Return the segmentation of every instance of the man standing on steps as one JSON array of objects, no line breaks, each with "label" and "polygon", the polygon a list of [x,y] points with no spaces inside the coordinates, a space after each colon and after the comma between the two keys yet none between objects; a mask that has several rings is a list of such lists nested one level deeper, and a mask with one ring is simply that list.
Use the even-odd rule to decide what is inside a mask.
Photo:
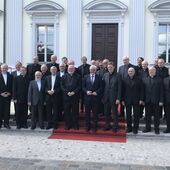
[{"label": "man standing on steps", "polygon": [[2,121],[4,118],[4,127],[8,129],[12,128],[9,126],[10,112],[10,105],[12,97],[12,87],[13,79],[12,74],[11,76],[8,72],[8,66],[7,64],[3,64],[1,65],[0,82],[0,129],[2,126]]},{"label": "man standing on steps", "polygon": [[54,66],[53,65],[50,69],[51,75],[47,76],[45,83],[46,99],[47,118],[48,124],[46,128],[47,129],[56,128],[54,129],[58,128],[59,114],[59,109],[58,111],[60,96],[59,97],[61,89],[60,86],[60,78],[61,77],[57,76],[57,68]]},{"label": "man standing on steps", "polygon": [[[126,132],[128,133],[133,131],[134,134],[136,134],[138,133],[139,121],[139,117],[140,105],[144,104],[144,93],[142,81],[140,78],[135,75],[135,69],[131,67],[128,70],[128,76],[123,80],[122,85],[122,104],[125,105],[126,109],[126,117],[127,127]],[[133,115],[134,119],[133,124],[133,129],[132,126],[132,108],[133,110]]]},{"label": "man standing on steps", "polygon": [[61,79],[61,87],[63,95],[64,110],[65,126],[65,130],[69,130],[71,128],[75,128],[73,129],[78,130],[79,128],[79,98],[81,86],[81,78],[79,74],[75,73],[75,69],[74,65],[69,65],[68,68],[68,73],[65,74]]},{"label": "man standing on steps", "polygon": [[113,111],[114,123],[112,128],[114,132],[117,132],[118,126],[118,112],[117,107],[118,109],[118,104],[120,103],[121,99],[121,91],[122,81],[120,76],[115,70],[115,65],[114,67],[113,63],[109,62],[107,67],[108,71],[108,73],[105,73],[103,77],[104,85],[104,92],[103,99],[104,107],[105,125],[104,130],[110,130],[110,116],[111,110]]},{"label": "man standing on steps", "polygon": [[42,77],[42,73],[40,71],[36,71],[35,74],[35,80],[32,80],[29,85],[28,96],[28,106],[31,106],[31,111],[32,115],[31,122],[31,128],[33,131],[36,127],[37,119],[38,118],[40,128],[43,129],[44,129],[43,115],[43,111],[45,99],[45,84],[43,80],[41,79]]},{"label": "man standing on steps", "polygon": [[26,74],[27,72],[26,67],[22,66],[20,69],[21,74],[20,75],[15,77],[14,79],[13,88],[13,100],[16,105],[16,121],[17,129],[24,128],[28,129],[27,125],[28,107],[27,103],[28,95],[29,79],[27,75]]},{"label": "man standing on steps", "polygon": [[145,112],[146,128],[142,131],[145,133],[150,132],[151,130],[151,120],[152,114],[154,117],[154,126],[155,134],[159,134],[160,114],[159,106],[163,106],[164,95],[163,86],[163,82],[161,78],[157,76],[156,75],[156,68],[154,67],[150,67],[149,70],[149,76],[144,79],[143,80],[145,92],[144,91],[145,97]]},{"label": "man standing on steps", "polygon": [[98,124],[98,123],[99,105],[101,100],[103,88],[102,84],[102,80],[100,76],[96,74],[97,67],[93,65],[91,66],[90,67],[90,74],[89,74],[84,77],[82,86],[85,96],[85,105],[86,123],[86,131],[89,131],[91,128],[90,118],[91,116],[91,110],[93,113],[93,131],[96,132]]}]

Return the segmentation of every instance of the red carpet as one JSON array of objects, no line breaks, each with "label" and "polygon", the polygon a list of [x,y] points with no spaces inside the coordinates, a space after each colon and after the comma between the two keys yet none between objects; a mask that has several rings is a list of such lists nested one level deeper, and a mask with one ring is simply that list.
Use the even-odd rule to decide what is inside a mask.
[{"label": "red carpet", "polygon": [[111,142],[118,142],[125,143],[126,141],[126,137],[125,124],[124,120],[120,119],[119,122],[119,128],[117,133],[113,132],[112,130],[106,131],[104,131],[102,130],[104,126],[104,117],[102,116],[99,117],[98,128],[99,129],[95,132],[90,131],[88,132],[85,131],[85,123],[84,114],[80,115],[80,129],[78,130],[71,129],[69,130],[65,130],[64,127],[64,122],[60,122],[59,127],[58,129],[54,129],[52,135],[49,136],[49,139],[58,139],[75,140],[79,140],[92,141]]}]

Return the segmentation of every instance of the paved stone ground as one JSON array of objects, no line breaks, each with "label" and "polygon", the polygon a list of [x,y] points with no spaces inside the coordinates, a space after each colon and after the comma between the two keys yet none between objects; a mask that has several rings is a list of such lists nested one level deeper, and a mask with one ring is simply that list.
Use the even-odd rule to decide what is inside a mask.
[{"label": "paved stone ground", "polygon": [[161,169],[170,170],[170,137],[162,133],[159,135],[155,135],[151,132],[152,136],[150,138],[142,137],[141,133],[135,136],[131,134],[128,135],[127,143],[94,142],[90,141],[82,141],[62,140],[58,140],[48,139],[49,134],[50,136],[51,131],[41,130],[37,128],[35,131],[27,130],[17,130],[13,126],[12,130],[7,130],[2,128],[0,131],[0,170],[30,170],[34,169],[39,170],[43,169],[48,170],[60,169],[81,170],[112,170],[117,169],[124,170],[144,170],[152,170]]},{"label": "paved stone ground", "polygon": [[59,161],[39,160],[32,160],[18,159],[0,158],[0,170],[170,170],[170,167],[152,166],[137,165],[119,164],[102,163],[84,162],[77,162],[63,161]]}]

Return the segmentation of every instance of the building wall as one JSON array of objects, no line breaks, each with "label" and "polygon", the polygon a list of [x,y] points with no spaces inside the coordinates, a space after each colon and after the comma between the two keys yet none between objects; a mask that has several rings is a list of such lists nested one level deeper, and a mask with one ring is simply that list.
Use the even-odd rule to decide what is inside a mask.
[{"label": "building wall", "polygon": [[[3,29],[4,31],[3,24],[4,26],[3,17],[3,13],[0,12],[0,62],[3,62],[3,47],[4,49],[3,42]],[[5,10],[2,8],[4,8],[4,4],[3,0],[1,0],[0,3],[0,11],[1,11]]]},{"label": "building wall", "polygon": [[[150,4],[151,4],[157,0],[145,0],[144,7],[145,11],[144,22],[144,47],[142,47],[144,51],[144,55],[143,56],[149,63],[153,63],[156,56],[154,56],[154,40],[155,36],[154,29],[154,19],[153,15],[148,8]],[[68,13],[67,5],[73,0],[51,0],[58,4],[64,8],[63,12],[60,14],[59,23],[59,34],[58,36],[59,48],[57,53],[58,57],[58,63],[64,55],[69,58],[68,54],[70,54],[70,48],[68,51],[68,42],[70,42],[70,37],[68,37],[68,27],[69,29],[68,20]],[[32,58],[32,35],[31,20],[31,16],[26,12],[24,8],[29,4],[37,0],[23,0],[23,12],[22,35],[23,33],[22,40],[22,53],[23,53],[21,61],[25,64],[31,62]],[[133,51],[130,47],[130,40],[133,40],[133,37],[129,37],[130,35],[131,28],[135,28],[135,21],[133,26],[128,24],[132,21],[131,20],[130,10],[135,8],[131,8],[132,2],[136,2],[133,0],[119,0],[128,7],[128,9],[123,18],[123,42],[121,50],[121,55],[118,59],[118,65],[122,64],[122,57],[125,55],[129,56],[133,64],[136,64],[136,58],[139,56],[133,56]],[[87,17],[83,9],[84,6],[93,1],[94,0],[82,0],[82,7],[81,31],[80,37],[81,43],[80,47],[81,49],[81,56],[73,59],[76,60],[76,65],[79,65],[81,57],[85,55],[87,56],[90,62],[91,57],[90,54],[87,55],[88,35],[87,25],[88,21]],[[3,15],[1,13],[0,18],[0,46],[3,47]],[[0,59],[2,62],[3,51],[2,47],[0,50]],[[0,10],[3,10],[3,1],[0,1]],[[136,9],[135,7],[136,13],[141,6],[136,3]],[[16,57],[15,61],[16,60],[21,59]],[[133,34],[132,34],[132,36],[138,36]],[[134,44],[137,42],[133,42]],[[74,38],[73,41],[74,44]]]}]

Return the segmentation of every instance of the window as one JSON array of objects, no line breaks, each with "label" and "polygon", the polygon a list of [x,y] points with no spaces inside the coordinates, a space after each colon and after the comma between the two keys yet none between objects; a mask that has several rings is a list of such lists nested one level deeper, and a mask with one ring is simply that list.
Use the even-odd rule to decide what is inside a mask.
[{"label": "window", "polygon": [[158,56],[159,58],[163,58],[165,61],[165,62],[169,63],[170,61],[170,24],[160,24],[159,27],[158,47]]},{"label": "window", "polygon": [[50,57],[53,53],[54,55],[54,26],[52,25],[37,25],[37,46],[36,44],[37,50],[37,56],[39,57],[39,61],[42,62],[46,62],[50,61]]}]

